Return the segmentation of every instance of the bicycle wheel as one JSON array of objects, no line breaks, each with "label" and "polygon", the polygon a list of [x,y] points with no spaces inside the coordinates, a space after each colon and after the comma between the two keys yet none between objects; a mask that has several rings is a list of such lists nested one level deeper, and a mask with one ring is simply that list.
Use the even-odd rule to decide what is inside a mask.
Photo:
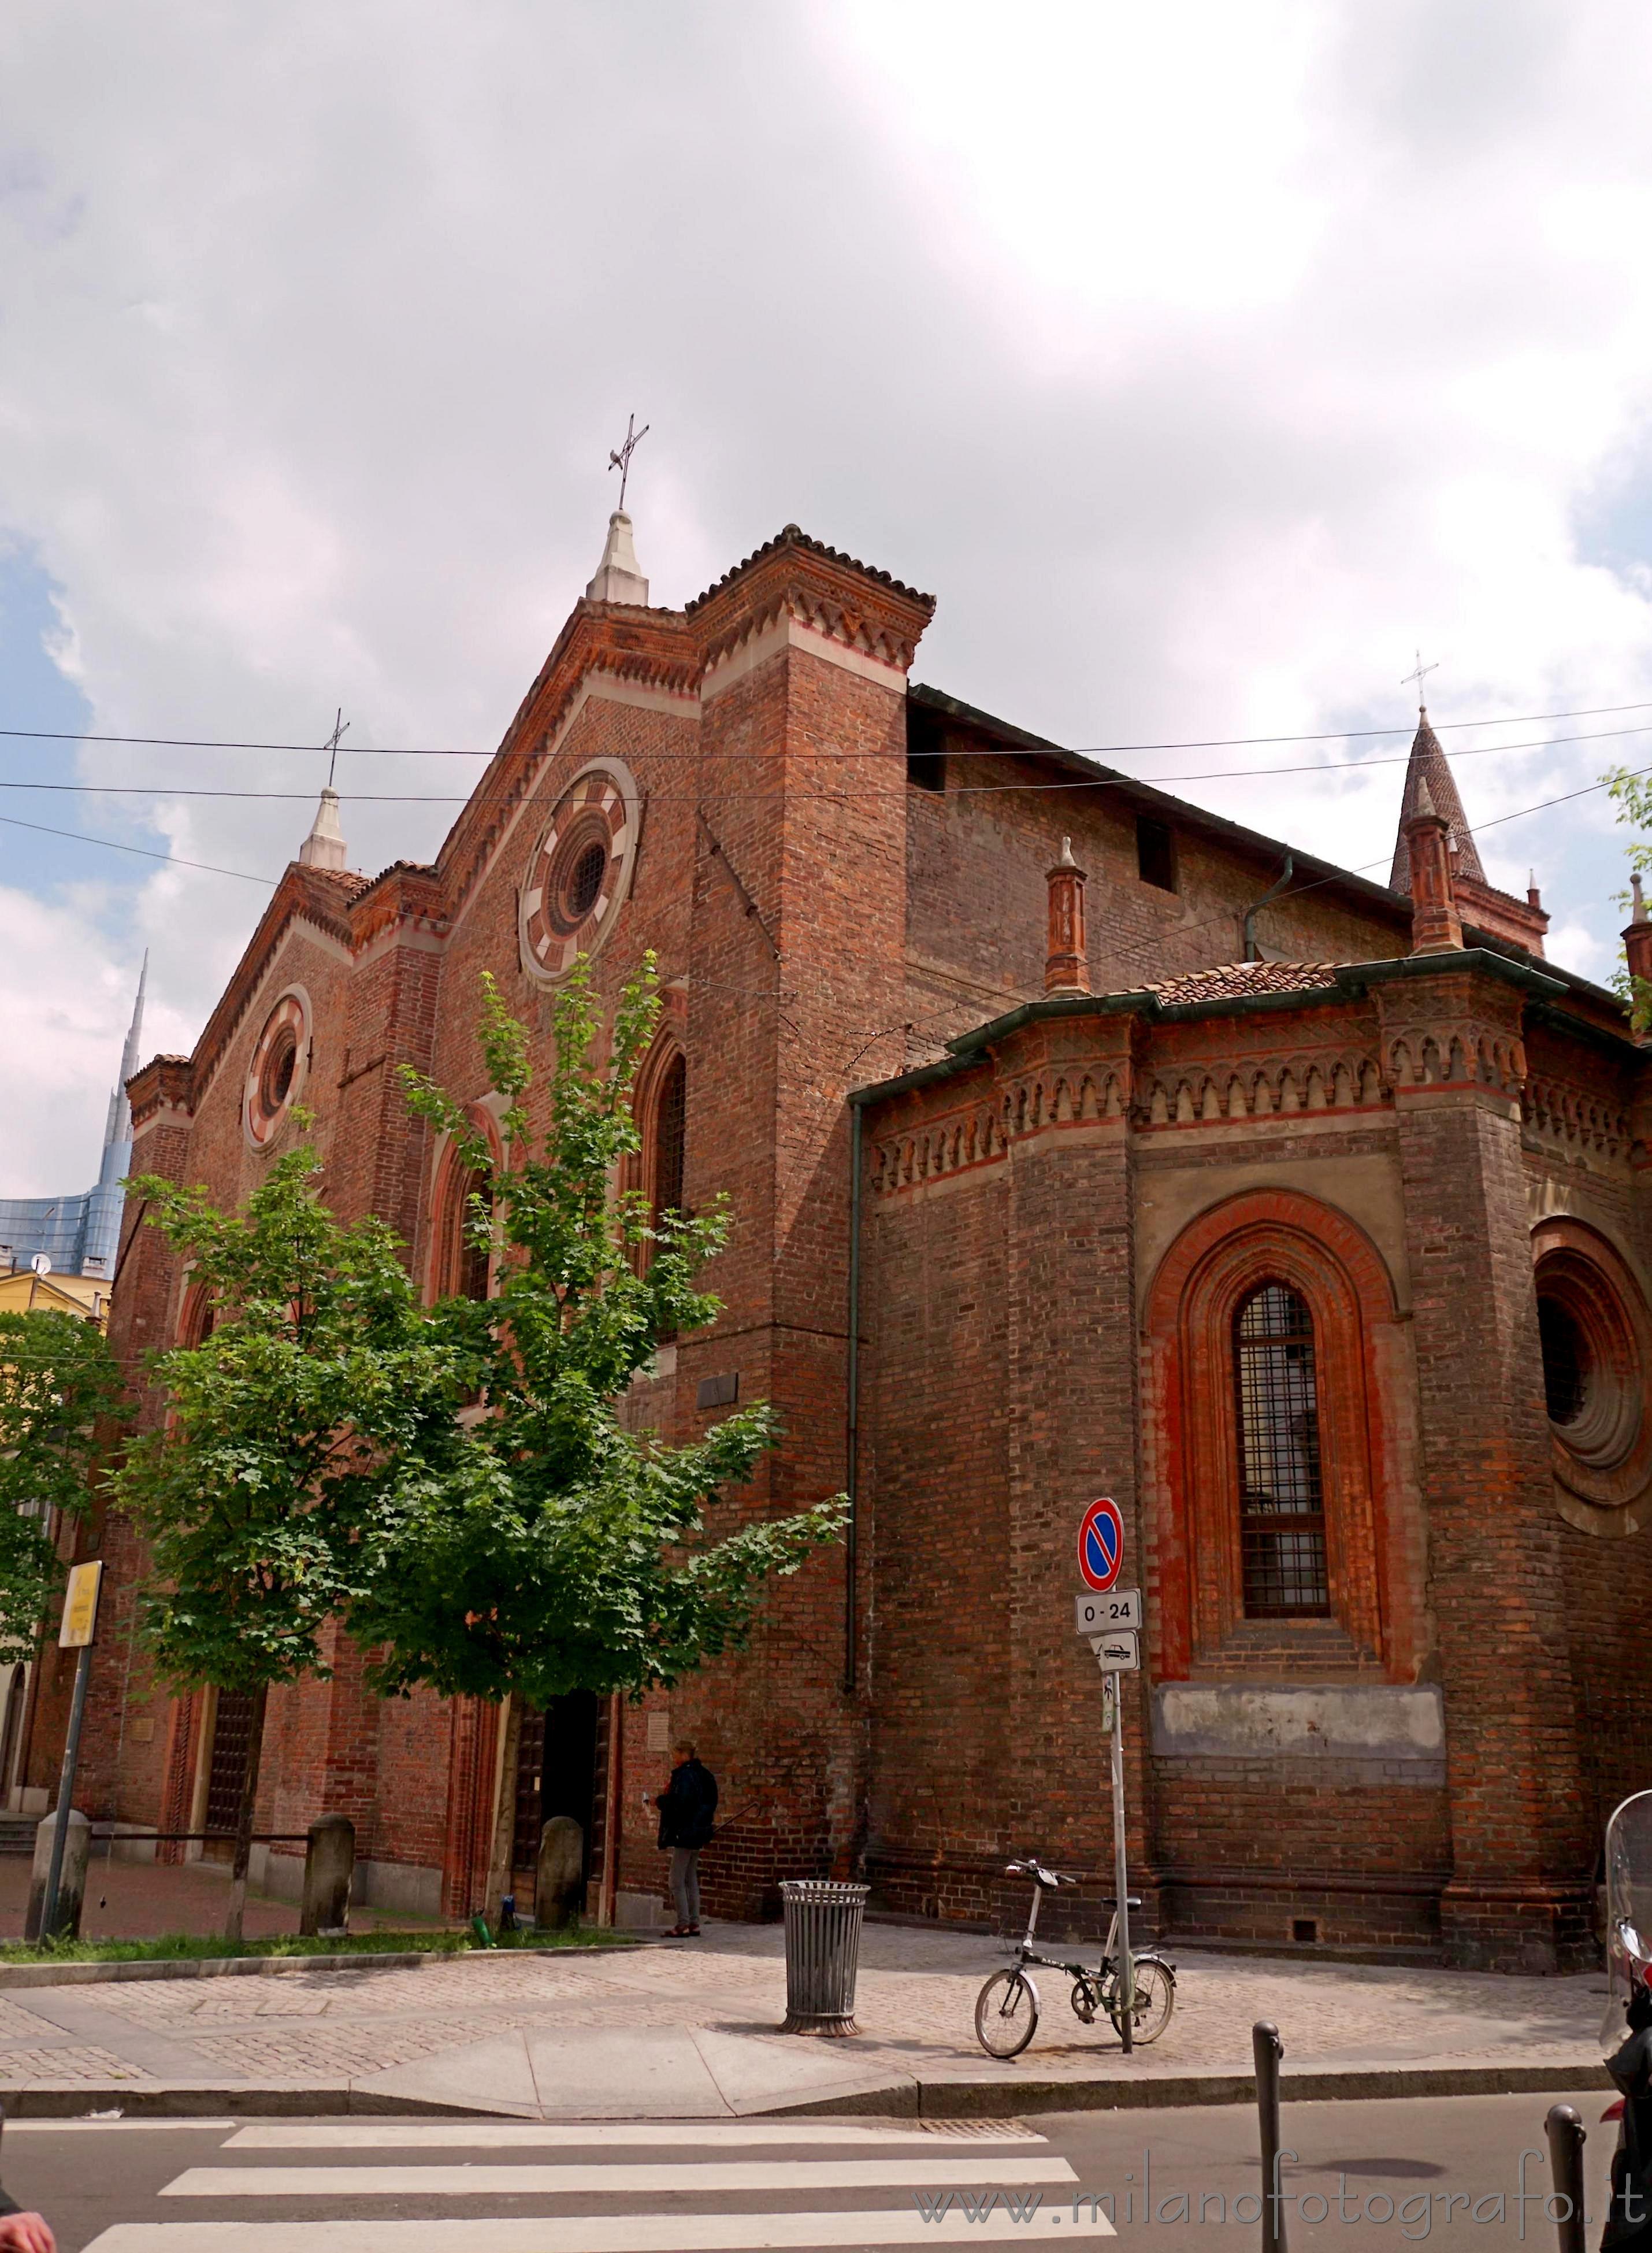
[{"label": "bicycle wheel", "polygon": [[1020,2054],[1033,2038],[1039,2019],[1039,1998],[1032,1980],[1020,1969],[1007,1969],[996,1972],[983,1984],[975,2005],[975,2027],[978,2039],[987,2054],[998,2059],[1008,2059]]},{"label": "bicycle wheel", "polygon": [[[1144,2046],[1156,2040],[1168,2024],[1174,2010],[1175,1996],[1175,1973],[1171,1964],[1155,1955],[1133,1956],[1134,1984],[1131,2024],[1133,2044]],[[1119,1984],[1116,1976],[1109,1984],[1105,1996],[1109,2016],[1122,2040],[1124,2018]]]}]

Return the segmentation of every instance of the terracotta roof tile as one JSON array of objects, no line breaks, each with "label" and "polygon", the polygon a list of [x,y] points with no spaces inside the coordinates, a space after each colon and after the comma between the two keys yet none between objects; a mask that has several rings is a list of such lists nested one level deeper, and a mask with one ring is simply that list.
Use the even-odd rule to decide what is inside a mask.
[{"label": "terracotta roof tile", "polygon": [[794,547],[848,568],[899,595],[934,610],[936,598],[901,582],[886,570],[869,566],[805,534],[797,524],[788,524],[776,535],[723,575],[713,586],[685,605],[684,616],[690,616],[721,589],[764,557],[784,547]]},{"label": "terracotta roof tile", "polygon": [[1336,976],[1335,965],[1258,961],[1230,964],[1154,983],[1147,988],[1166,1007],[1190,1006],[1203,1002],[1335,987]]}]

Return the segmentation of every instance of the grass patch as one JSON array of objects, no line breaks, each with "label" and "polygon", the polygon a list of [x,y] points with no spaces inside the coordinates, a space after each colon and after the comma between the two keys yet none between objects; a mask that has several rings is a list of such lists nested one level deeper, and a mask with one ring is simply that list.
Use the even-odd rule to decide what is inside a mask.
[{"label": "grass patch", "polygon": [[[234,1942],[218,1936],[168,1935],[148,1940],[74,1940],[44,1945],[18,1943],[0,1943],[0,1965],[87,1962],[171,1961],[254,1957],[333,1957],[387,1953],[457,1954],[477,1950],[478,1944],[470,1930],[425,1930],[355,1933],[344,1939],[279,1936]],[[496,1938],[496,1950],[627,1947],[634,1943],[609,1929],[577,1927],[568,1930],[507,1934]]]}]

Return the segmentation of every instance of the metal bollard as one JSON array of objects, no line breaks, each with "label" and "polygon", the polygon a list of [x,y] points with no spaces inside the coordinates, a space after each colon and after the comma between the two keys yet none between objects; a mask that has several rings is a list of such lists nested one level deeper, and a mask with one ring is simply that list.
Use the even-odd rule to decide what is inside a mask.
[{"label": "metal bollard", "polygon": [[870,1888],[863,1884],[807,1880],[782,1881],[787,1977],[787,2012],[781,2032],[846,2037],[859,2033],[853,2016],[863,1910]]},{"label": "metal bollard", "polygon": [[1262,2253],[1286,2253],[1286,2237],[1280,2174],[1281,2158],[1279,2068],[1285,2049],[1277,2026],[1266,2020],[1254,2023],[1252,2035],[1262,2173]]},{"label": "metal bollard", "polygon": [[1567,2200],[1567,2212],[1556,2222],[1559,2253],[1586,2253],[1586,2230],[1583,2146],[1587,2138],[1578,2112],[1570,2105],[1558,2104],[1550,2109],[1545,2121],[1555,2196]]}]

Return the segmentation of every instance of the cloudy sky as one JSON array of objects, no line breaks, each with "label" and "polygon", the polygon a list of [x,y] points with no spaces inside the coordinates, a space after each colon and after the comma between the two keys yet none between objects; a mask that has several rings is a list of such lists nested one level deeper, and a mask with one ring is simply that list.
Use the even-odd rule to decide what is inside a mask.
[{"label": "cloudy sky", "polygon": [[[1423,645],[1437,721],[1505,722],[1448,735],[1493,882],[1542,881],[1558,958],[1594,977],[1612,967],[1622,847],[1603,792],[1523,813],[1652,751],[1652,15],[1633,0],[1384,0],[1384,4],[972,5],[972,0],[368,0],[254,10],[203,0],[13,0],[0,19],[0,727],[318,743],[345,708],[347,793],[459,793],[477,760],[361,757],[378,745],[491,750],[596,562],[613,494],[604,460],[632,408],[652,424],[631,487],[639,551],[658,600],[681,603],[788,520],[938,595],[917,676],[1077,747],[1405,727],[1413,647]],[[139,956],[152,951],[149,1048],[187,1049],[310,815],[321,756],[90,745],[1,739],[0,837],[0,1030],[9,1063],[0,1190],[44,1194],[89,1181]],[[1384,874],[1400,781],[1404,737],[1356,736],[1308,749],[1119,755],[1176,787],[1309,848]],[[430,853],[453,807],[358,800],[345,810],[355,866]]]}]

